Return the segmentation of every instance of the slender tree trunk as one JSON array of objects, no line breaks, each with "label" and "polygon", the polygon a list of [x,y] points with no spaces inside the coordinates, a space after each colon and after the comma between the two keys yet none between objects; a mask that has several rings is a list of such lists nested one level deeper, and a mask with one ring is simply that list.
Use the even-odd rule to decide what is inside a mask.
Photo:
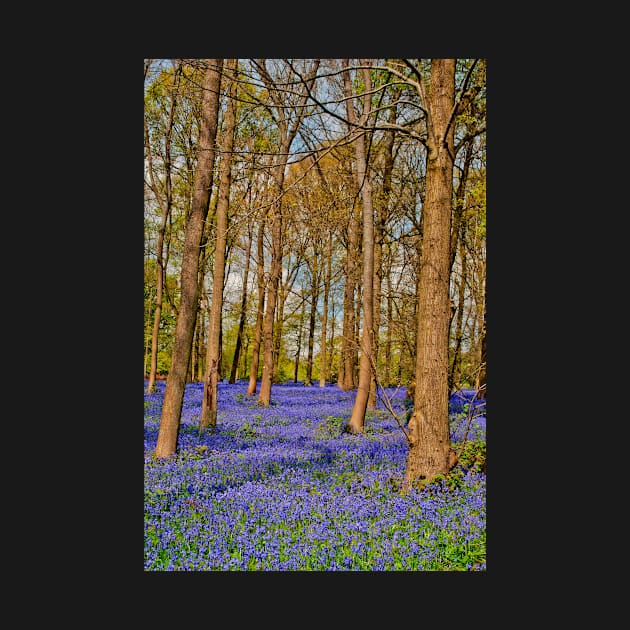
[{"label": "slender tree trunk", "polygon": [[391,385],[391,377],[392,333],[392,322],[393,318],[392,303],[391,265],[391,256],[389,256],[386,274],[387,290],[387,325],[385,351],[385,374],[384,378],[386,386]]},{"label": "slender tree trunk", "polygon": [[149,339],[146,335],[146,330],[145,332],[145,342],[144,363],[144,378],[147,378],[147,369],[149,354],[150,345],[149,344]]},{"label": "slender tree trunk", "polygon": [[229,383],[234,384],[237,377],[238,367],[244,329],[246,319],[248,279],[249,273],[252,238],[252,232],[250,227],[248,238],[248,242],[245,253],[245,268],[244,273],[239,325],[229,381]]},{"label": "slender tree trunk", "polygon": [[487,398],[486,393],[486,323],[487,283],[484,279],[483,302],[483,313],[481,333],[481,358],[476,385],[476,389],[478,390],[478,397],[485,399]]},{"label": "slender tree trunk", "polygon": [[315,259],[312,274],[311,298],[310,302],[309,323],[308,351],[306,368],[305,385],[312,386],[313,357],[315,326],[316,311],[319,294],[320,273],[316,257]]},{"label": "slender tree trunk", "polygon": [[[263,322],[263,359],[261,383],[258,401],[265,406],[269,406],[273,372],[273,331],[277,298],[282,266],[282,200],[275,202],[271,217],[272,225],[272,248],[270,273],[267,291],[266,307]],[[278,195],[282,190],[281,182],[277,187]]]},{"label": "slender tree trunk", "polygon": [[206,296],[202,292],[202,299],[200,300],[199,313],[199,321],[197,343],[198,350],[197,354],[198,358],[197,371],[197,376],[196,378],[197,382],[202,382],[204,375],[204,355],[203,350],[206,344],[204,331],[205,329],[205,310]]},{"label": "slender tree trunk", "polygon": [[271,384],[279,382],[279,372],[283,331],[284,317],[284,308],[287,292],[287,288],[280,279],[278,290],[274,325],[273,330],[272,372]]},{"label": "slender tree trunk", "polygon": [[254,340],[252,346],[252,356],[250,376],[247,395],[252,396],[256,393],[258,374],[259,360],[265,299],[264,258],[264,232],[266,220],[263,216],[259,227],[257,239],[257,268],[258,290],[258,298],[257,311],[254,335]]},{"label": "slender tree trunk", "polygon": [[[371,376],[370,391],[368,401],[368,408],[374,408],[376,401],[376,382],[379,352],[381,292],[383,271],[382,266],[382,257],[383,241],[388,211],[389,199],[391,192],[391,180],[394,159],[393,152],[395,132],[386,132],[383,147],[383,182],[382,189],[378,198],[378,213],[374,228],[374,283],[373,346],[372,350],[374,370]],[[396,105],[390,111],[389,123],[394,124],[396,119]],[[394,95],[394,101],[398,100],[401,91],[396,91]]]},{"label": "slender tree trunk", "polygon": [[222,325],[223,294],[225,271],[225,258],[227,242],[228,211],[231,183],[232,152],[236,118],[236,77],[237,59],[229,59],[225,67],[233,80],[230,86],[225,119],[225,130],[221,147],[222,155],[217,210],[217,230],[213,276],[213,290],[208,333],[208,340],[204,381],[204,393],[199,428],[200,434],[209,426],[216,426],[217,415],[218,383],[221,373]]},{"label": "slender tree trunk", "polygon": [[167,381],[156,448],[154,454],[155,458],[168,458],[176,452],[184,394],[186,373],[190,356],[198,292],[199,255],[204,223],[208,211],[215,154],[215,144],[218,119],[221,72],[223,63],[223,59],[208,59],[203,81],[202,121],[200,125],[197,166],[193,205],[186,229],[182,261],[181,282],[181,297],[176,326],[170,370]]},{"label": "slender tree trunk", "polygon": [[[372,373],[372,366],[374,359],[372,355],[373,341],[373,311],[374,307],[373,296],[374,266],[374,223],[371,187],[366,156],[365,141],[365,133],[357,137],[355,144],[358,186],[362,196],[363,214],[363,239],[362,243],[363,257],[363,282],[362,286],[363,302],[363,319],[358,387],[348,429],[353,433],[360,433],[363,429]],[[371,95],[367,94],[364,100],[364,109],[361,123],[366,124],[369,116]],[[363,74],[366,93],[371,91],[370,74],[369,69],[364,69]],[[347,72],[343,77],[346,88],[346,97],[350,96],[350,79]],[[350,99],[348,102],[348,119],[354,123],[354,113]]]},{"label": "slender tree trunk", "polygon": [[[271,211],[272,229],[272,250],[270,276],[267,293],[267,304],[263,324],[263,366],[260,390],[258,401],[264,406],[269,406],[273,376],[273,325],[279,286],[281,279],[282,265],[283,200],[285,171],[288,160],[288,152],[297,133],[308,97],[308,92],[312,87],[320,61],[315,59],[310,72],[310,77],[303,85],[302,94],[299,105],[294,109],[295,117],[290,123],[289,112],[286,108],[286,103],[275,102],[278,114],[278,121],[280,134],[279,153],[279,161],[274,170],[275,187],[277,198],[272,207]],[[275,98],[277,90],[268,74],[263,60],[259,67],[263,81],[271,95]]]},{"label": "slender tree trunk", "polygon": [[330,349],[328,360],[327,375],[332,375],[332,369],[335,356],[336,353],[335,348],[335,328],[336,320],[335,307],[335,303],[333,299],[330,324],[331,332],[330,336],[330,340],[328,346]]},{"label": "slender tree trunk", "polygon": [[303,329],[303,325],[305,317],[305,302],[303,299],[301,312],[298,327],[297,350],[296,348],[294,371],[294,383],[297,383],[298,379],[299,362],[301,350],[302,337]]},{"label": "slender tree trunk", "polygon": [[322,331],[321,329],[320,378],[319,387],[325,387],[329,374],[327,367],[327,345],[326,340],[328,316],[328,303],[331,279],[332,263],[332,233],[329,232],[327,241],[326,258],[326,270],[324,282],[323,308],[322,311],[321,323]]},{"label": "slender tree trunk", "polygon": [[145,118],[145,133],[149,174],[151,182],[151,187],[162,211],[156,251],[157,261],[157,292],[151,348],[151,362],[147,393],[152,393],[155,389],[155,381],[157,373],[157,361],[159,337],[159,329],[163,304],[163,293],[165,278],[165,263],[163,258],[164,238],[167,223],[171,212],[172,202],[171,149],[171,141],[176,107],[180,73],[179,68],[175,74],[175,81],[165,139],[165,158],[164,162],[165,176],[165,199],[161,197],[155,178],[148,127]]},{"label": "slender tree trunk", "polygon": [[449,469],[450,440],[448,410],[448,326],[450,317],[449,294],[450,230],[453,182],[453,147],[454,127],[451,120],[454,104],[455,76],[455,59],[432,59],[430,85],[427,107],[429,114],[427,148],[426,194],[423,210],[423,229],[422,262],[419,274],[419,283],[414,411],[409,423],[409,446],[405,482],[409,485],[423,478],[429,483],[437,474],[446,474]]}]

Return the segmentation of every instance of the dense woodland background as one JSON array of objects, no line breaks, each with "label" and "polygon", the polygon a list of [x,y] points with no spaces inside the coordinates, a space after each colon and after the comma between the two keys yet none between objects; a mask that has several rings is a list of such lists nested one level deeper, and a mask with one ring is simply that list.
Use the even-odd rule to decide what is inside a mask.
[{"label": "dense woodland background", "polygon": [[[157,379],[168,377],[174,393],[166,393],[164,414],[179,419],[184,383],[205,381],[201,428],[216,423],[216,381],[248,379],[248,394],[269,405],[272,384],[290,381],[316,387],[332,382],[365,398],[359,416],[374,405],[378,386],[411,385],[410,397],[417,404],[430,396],[414,389],[418,366],[439,362],[438,375],[449,392],[472,387],[485,399],[486,155],[486,64],[484,59],[433,60],[429,59],[145,59],[144,70],[144,267],[144,374],[150,394]],[[175,449],[178,423],[171,419],[169,443],[163,454]],[[439,360],[442,327],[444,331],[446,362]],[[181,377],[174,366],[182,362]]]}]

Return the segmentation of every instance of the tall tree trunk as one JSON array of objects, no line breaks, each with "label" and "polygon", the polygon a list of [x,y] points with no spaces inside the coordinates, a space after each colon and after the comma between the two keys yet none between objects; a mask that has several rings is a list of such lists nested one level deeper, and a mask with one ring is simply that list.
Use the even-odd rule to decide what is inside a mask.
[{"label": "tall tree trunk", "polygon": [[249,383],[247,391],[247,396],[252,396],[256,393],[258,374],[259,361],[265,298],[264,259],[264,233],[266,218],[262,217],[259,227],[257,238],[257,266],[258,296],[257,311],[254,335],[254,340],[252,346],[252,357]]},{"label": "tall tree trunk", "polygon": [[225,271],[225,257],[227,242],[228,212],[231,182],[232,151],[234,139],[236,116],[236,79],[237,59],[229,59],[226,65],[227,76],[233,78],[229,90],[227,107],[225,115],[225,129],[221,149],[222,154],[217,209],[217,224],[215,254],[213,274],[213,289],[210,315],[202,407],[199,428],[200,434],[209,426],[216,426],[218,394],[218,383],[221,373],[222,328],[221,323],[223,304],[223,294]]},{"label": "tall tree trunk", "polygon": [[145,119],[144,123],[149,174],[151,182],[151,187],[162,211],[157,244],[157,292],[151,348],[151,359],[149,379],[147,386],[147,394],[155,391],[155,381],[157,373],[157,364],[159,329],[163,304],[163,296],[165,277],[165,263],[163,258],[164,238],[167,222],[171,212],[172,202],[171,149],[171,143],[180,77],[181,65],[175,73],[174,84],[168,123],[166,130],[164,167],[165,171],[165,198],[163,199],[158,188],[155,178],[148,127]]},{"label": "tall tree trunk", "polygon": [[153,455],[157,458],[168,458],[176,452],[184,393],[186,373],[190,356],[198,294],[199,255],[204,223],[208,211],[215,154],[215,145],[218,119],[221,73],[224,59],[208,59],[203,81],[202,119],[200,126],[196,177],[192,210],[187,223],[182,260],[181,282],[181,297],[176,326],[170,370],[167,381],[156,448]]},{"label": "tall tree trunk", "polygon": [[[383,183],[381,191],[378,197],[378,213],[374,228],[374,303],[373,324],[374,328],[373,337],[373,360],[374,370],[371,376],[370,391],[368,401],[368,408],[374,408],[376,401],[376,383],[379,352],[381,289],[383,272],[382,265],[382,259],[383,241],[391,191],[391,181],[394,159],[393,152],[395,133],[391,131],[386,133],[383,142]],[[394,124],[396,119],[396,104],[390,109],[389,124]],[[396,90],[393,97],[394,103],[400,96],[400,90]]]},{"label": "tall tree trunk", "polygon": [[[271,389],[273,373],[273,333],[277,298],[282,266],[282,199],[275,203],[271,213],[272,231],[272,242],[271,265],[267,290],[266,306],[262,329],[263,337],[263,361],[260,391],[258,400],[263,406],[268,406],[270,402]],[[282,191],[282,182],[279,182],[276,189],[280,195]],[[282,173],[281,180],[285,178]]]},{"label": "tall tree trunk", "polygon": [[279,284],[281,280],[282,264],[282,239],[283,223],[282,218],[285,170],[288,160],[288,153],[295,137],[304,114],[309,92],[312,87],[320,61],[316,58],[309,73],[310,77],[302,84],[302,95],[298,104],[294,109],[295,117],[291,123],[290,114],[285,102],[277,101],[277,89],[266,70],[264,62],[258,64],[262,78],[269,92],[275,100],[277,110],[280,135],[279,152],[279,161],[274,169],[275,189],[278,196],[271,209],[272,230],[272,250],[270,276],[267,293],[267,306],[263,323],[263,366],[260,390],[258,401],[264,406],[268,406],[270,401],[273,371],[273,325]]},{"label": "tall tree trunk", "polygon": [[202,296],[199,305],[199,321],[197,343],[198,350],[197,354],[198,358],[197,371],[197,376],[196,378],[197,382],[202,382],[204,374],[204,355],[203,350],[206,344],[205,337],[205,309],[206,299],[205,292],[202,288]]},{"label": "tall tree trunk", "polygon": [[248,243],[245,252],[245,264],[241,302],[240,316],[235,348],[229,380],[229,383],[234,384],[237,377],[238,367],[246,318],[247,304],[247,295],[252,239],[252,231],[250,226],[248,234]]},{"label": "tall tree trunk", "polygon": [[339,380],[339,384],[342,390],[347,391],[355,388],[354,373],[354,348],[355,342],[354,319],[355,265],[358,234],[358,227],[354,207],[352,207],[349,216],[345,282],[344,288],[343,311],[342,340]]},{"label": "tall tree trunk", "polygon": [[427,107],[429,113],[427,147],[426,193],[423,211],[423,231],[422,260],[419,276],[414,411],[409,423],[409,446],[405,481],[409,485],[423,478],[429,483],[436,475],[448,473],[449,468],[450,442],[448,408],[448,328],[450,316],[449,297],[450,230],[453,182],[453,148],[454,128],[451,117],[454,106],[455,74],[455,59],[431,59],[430,86]]},{"label": "tall tree trunk", "polygon": [[[374,264],[374,223],[371,186],[368,171],[368,166],[366,157],[365,134],[361,133],[356,139],[355,144],[357,167],[357,177],[358,187],[361,192],[363,209],[363,238],[362,242],[363,260],[363,282],[362,286],[363,302],[363,319],[358,387],[350,420],[348,425],[351,433],[359,433],[363,430],[372,374],[372,366],[374,359],[372,355],[373,341],[373,311],[374,307],[373,296]],[[370,71],[366,67],[363,71],[363,79],[365,83],[365,93],[363,114],[361,121],[363,125],[367,124],[370,111],[371,93]],[[344,82],[346,89],[346,97],[350,97],[350,78],[347,71],[344,76]],[[351,100],[347,100],[349,121],[354,123],[354,113]]]},{"label": "tall tree trunk", "polygon": [[279,282],[274,325],[273,330],[272,370],[272,384],[279,381],[279,373],[282,341],[284,318],[284,307],[287,294],[287,286],[280,280]]},{"label": "tall tree trunk", "polygon": [[328,354],[328,360],[327,375],[332,375],[332,369],[335,356],[336,353],[335,348],[335,329],[336,319],[335,308],[335,304],[334,299],[332,303],[330,324],[331,331],[330,338],[328,346],[330,348],[330,352]]},{"label": "tall tree trunk", "polygon": [[392,298],[391,269],[391,254],[388,259],[386,274],[387,290],[387,325],[385,349],[385,374],[384,378],[386,386],[389,386],[391,382],[391,373],[392,327],[393,314],[392,307]]},{"label": "tall tree trunk", "polygon": [[322,308],[321,329],[320,377],[319,383],[320,387],[325,387],[329,374],[327,367],[327,345],[326,341],[328,314],[328,303],[331,279],[332,263],[332,232],[329,232],[327,240],[326,259],[326,269],[324,281],[323,310]]},{"label": "tall tree trunk", "polygon": [[309,326],[308,349],[306,369],[305,382],[305,386],[312,386],[313,358],[315,323],[317,304],[319,293],[320,272],[317,260],[317,256],[315,256],[314,264],[312,272],[312,280],[309,319]]},{"label": "tall tree trunk", "polygon": [[486,289],[487,285],[487,281],[484,281],[483,300],[483,314],[481,332],[481,358],[476,385],[476,389],[478,390],[478,397],[485,399],[487,398],[486,393],[486,315],[487,293]]},{"label": "tall tree trunk", "polygon": [[303,331],[303,325],[305,317],[305,313],[306,303],[304,298],[302,302],[302,307],[300,317],[298,325],[298,332],[297,345],[295,357],[294,372],[294,383],[297,383],[298,379],[299,362],[301,350],[302,337]]}]

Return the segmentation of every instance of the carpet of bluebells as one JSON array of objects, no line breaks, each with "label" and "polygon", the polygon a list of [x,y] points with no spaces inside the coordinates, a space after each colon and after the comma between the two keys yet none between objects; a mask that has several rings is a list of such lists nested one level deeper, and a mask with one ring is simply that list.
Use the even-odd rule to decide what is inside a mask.
[{"label": "carpet of bluebells", "polygon": [[[217,427],[199,435],[198,426],[204,384],[200,382],[186,385],[177,454],[169,460],[152,459],[159,429],[165,382],[158,380],[155,393],[144,396],[144,562],[145,571],[215,570],[258,571],[396,571],[401,570],[482,571],[486,570],[486,473],[473,467],[460,471],[460,482],[454,486],[445,479],[402,494],[399,487],[405,471],[407,449],[406,440],[394,417],[380,399],[375,409],[367,411],[364,435],[353,435],[342,430],[350,417],[356,391],[343,392],[335,385],[305,387],[302,383],[273,385],[270,407],[259,406],[256,396],[246,396],[247,382],[219,383]],[[474,401],[474,390],[463,390],[451,396],[450,411],[451,440],[456,449],[469,423],[467,442],[486,440],[485,401]],[[405,387],[385,390],[398,417],[405,418]]]}]

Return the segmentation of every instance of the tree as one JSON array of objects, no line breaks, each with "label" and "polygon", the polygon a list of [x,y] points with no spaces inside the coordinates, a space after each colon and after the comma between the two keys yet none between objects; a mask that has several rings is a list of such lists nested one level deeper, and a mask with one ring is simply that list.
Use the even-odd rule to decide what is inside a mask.
[{"label": "tree", "polygon": [[[159,334],[163,302],[165,270],[164,251],[164,239],[173,201],[173,192],[171,172],[171,145],[175,114],[177,103],[177,94],[181,72],[181,64],[175,71],[174,85],[172,91],[169,115],[164,144],[164,157],[165,191],[163,196],[157,182],[153,160],[150,135],[146,115],[144,119],[145,143],[146,148],[151,189],[161,208],[161,220],[159,228],[156,253],[157,259],[157,285],[153,329],[151,341],[151,359],[149,376],[146,393],[152,393],[155,389],[155,380],[157,375]],[[149,65],[145,64],[145,78]]]},{"label": "tree", "polygon": [[[453,189],[454,137],[453,117],[455,101],[455,59],[432,59],[428,95],[423,100],[427,114],[427,139],[426,193],[423,210],[423,231],[422,260],[419,272],[414,411],[409,422],[409,444],[405,480],[408,485],[422,479],[430,482],[435,476],[449,472],[450,439],[448,409],[448,327],[450,319],[449,292],[450,232]],[[418,75],[418,85],[424,97],[424,79],[418,67],[413,66],[414,73]]]},{"label": "tree", "polygon": [[222,157],[216,218],[217,222],[217,231],[213,275],[212,304],[210,314],[204,383],[204,393],[199,428],[200,433],[209,426],[216,426],[218,387],[218,380],[220,376],[221,320],[223,305],[223,296],[228,220],[228,210],[231,181],[232,153],[236,116],[236,81],[237,59],[230,59],[226,64],[227,76],[232,79],[229,90],[225,121],[225,127],[221,149]]},{"label": "tree", "polygon": [[[277,87],[268,70],[264,58],[255,63],[272,99],[275,110],[275,119],[279,132],[278,161],[273,171],[275,190],[275,199],[270,211],[272,242],[270,276],[267,288],[267,301],[263,324],[263,368],[258,401],[264,406],[268,406],[270,402],[273,368],[273,334],[276,305],[282,268],[282,239],[283,231],[282,202],[285,173],[290,148],[299,128],[307,101],[304,84],[298,94],[298,102],[290,104],[282,91]],[[320,61],[316,59],[312,65],[311,74],[315,76]],[[309,79],[311,84],[314,79]]]},{"label": "tree", "polygon": [[245,265],[243,277],[243,282],[241,298],[239,324],[229,380],[230,385],[236,383],[239,361],[246,319],[247,309],[248,282],[251,254],[251,248],[253,237],[252,227],[248,224],[248,233],[247,244],[245,248]]},{"label": "tree", "polygon": [[218,123],[219,101],[221,75],[223,59],[207,59],[203,80],[202,117],[197,153],[197,166],[191,212],[186,228],[181,274],[181,298],[177,320],[170,370],[167,381],[156,448],[153,456],[157,458],[168,458],[176,452],[186,376],[190,358],[198,293],[198,276],[200,247],[205,219],[208,211],[215,155],[215,142]]},{"label": "tree", "polygon": [[[365,133],[359,133],[355,140],[355,146],[357,167],[356,171],[358,188],[361,192],[363,211],[363,238],[362,242],[363,262],[363,280],[362,284],[363,306],[363,318],[359,378],[355,400],[348,426],[351,433],[359,433],[363,430],[372,374],[373,324],[374,234],[374,220],[372,202],[372,191],[367,166],[365,142]],[[361,125],[365,125],[370,117],[371,86],[369,69],[363,68],[363,78],[365,85],[365,92]],[[344,76],[346,91],[348,120],[355,124],[355,116],[351,98],[350,75],[346,72]],[[345,59],[342,67],[347,68],[349,60]]]},{"label": "tree", "polygon": [[264,314],[265,295],[266,281],[264,273],[264,241],[265,217],[263,217],[260,222],[258,229],[257,242],[257,285],[258,293],[254,339],[252,347],[252,357],[249,382],[247,392],[247,396],[252,396],[256,393],[261,340],[262,336],[262,326]]}]

